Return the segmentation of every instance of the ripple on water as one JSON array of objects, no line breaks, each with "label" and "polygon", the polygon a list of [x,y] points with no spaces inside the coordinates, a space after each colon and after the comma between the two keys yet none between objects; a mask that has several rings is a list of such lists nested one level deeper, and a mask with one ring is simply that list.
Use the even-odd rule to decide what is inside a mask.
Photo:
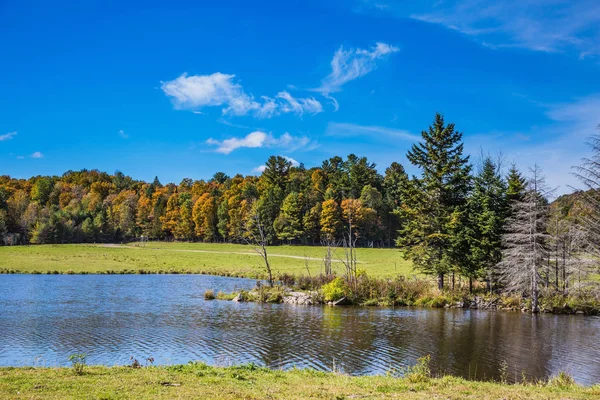
[{"label": "ripple on water", "polygon": [[336,308],[205,301],[202,294],[208,289],[229,292],[240,288],[251,289],[255,280],[205,276],[167,275],[69,276],[4,275],[0,283],[0,365],[68,365],[68,355],[75,353],[86,353],[90,364],[127,364],[132,356],[141,361],[153,356],[156,364],[183,363],[194,360],[221,365],[254,362],[276,368],[306,367],[322,370],[340,369],[351,374],[377,374],[413,364],[418,357],[430,354],[434,370],[468,377],[487,378],[497,377],[503,364],[508,365],[510,378],[520,377],[523,370],[532,378],[545,378],[564,369],[585,385],[600,382],[600,318],[569,316],[528,315],[519,313],[407,308]]}]

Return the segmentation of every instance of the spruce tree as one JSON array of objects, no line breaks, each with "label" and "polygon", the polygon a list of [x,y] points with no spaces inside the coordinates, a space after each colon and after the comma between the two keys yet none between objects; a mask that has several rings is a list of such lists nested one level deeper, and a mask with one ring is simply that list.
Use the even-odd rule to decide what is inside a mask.
[{"label": "spruce tree", "polygon": [[503,227],[507,212],[507,186],[499,171],[499,166],[489,157],[483,160],[481,168],[474,180],[473,193],[469,200],[468,227],[469,232],[470,262],[466,265],[470,267],[464,274],[471,279],[481,277],[487,280],[489,290],[492,289],[495,279],[495,266],[501,259],[501,242]]},{"label": "spruce tree", "polygon": [[463,155],[462,133],[455,130],[454,124],[445,124],[442,115],[436,114],[433,124],[426,131],[422,131],[422,141],[413,145],[407,156],[408,160],[422,171],[420,177],[413,176],[402,192],[402,205],[399,212],[405,223],[396,244],[403,249],[406,257],[412,261],[415,269],[423,273],[438,275],[438,288],[443,289],[445,274],[455,268],[460,261],[455,256],[459,253],[453,250],[454,235],[461,230],[456,226],[459,222],[456,217],[465,211],[466,201],[470,186],[470,172],[469,157]]},{"label": "spruce tree", "polygon": [[507,186],[506,199],[508,203],[509,209],[512,202],[517,201],[522,201],[525,195],[526,187],[527,183],[526,180],[522,175],[517,169],[513,163],[507,177]]}]

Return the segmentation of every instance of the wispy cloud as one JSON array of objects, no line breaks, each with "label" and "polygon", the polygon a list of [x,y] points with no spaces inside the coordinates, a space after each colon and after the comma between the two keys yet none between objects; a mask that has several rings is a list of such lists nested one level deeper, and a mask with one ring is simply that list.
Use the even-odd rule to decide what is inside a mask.
[{"label": "wispy cloud", "polygon": [[542,167],[547,176],[547,180],[550,186],[558,188],[557,194],[561,194],[570,191],[570,186],[577,186],[577,181],[572,175],[571,167],[579,164],[588,151],[586,144],[588,137],[596,133],[596,128],[600,122],[600,93],[576,99],[570,102],[551,104],[538,104],[548,119],[545,123],[516,132],[492,132],[476,135],[469,135],[465,137],[466,150],[472,154],[477,154],[481,148],[493,151],[497,149],[502,149],[507,160],[517,162],[522,170],[526,171],[527,167],[536,163]]},{"label": "wispy cloud", "polygon": [[36,159],[40,159],[44,157],[44,156],[41,152],[37,151],[33,153],[32,153],[30,157]]},{"label": "wispy cloud", "polygon": [[252,115],[259,118],[270,118],[277,115],[288,113],[292,113],[300,116],[304,114],[314,114],[322,112],[322,106],[314,97],[302,98],[295,98],[286,91],[280,92],[273,98],[261,95],[260,100],[256,100],[252,94],[247,94],[239,83],[235,79],[235,75],[217,72],[210,75],[191,75],[183,74],[174,80],[161,82],[161,89],[172,101],[176,109],[191,110],[196,113],[203,113],[199,110],[205,107],[222,107],[222,114],[236,116]]},{"label": "wispy cloud", "polygon": [[121,129],[121,130],[118,131],[119,136],[124,139],[128,139],[129,137],[129,135],[124,132],[125,131]]},{"label": "wispy cloud", "polygon": [[210,138],[205,143],[216,147],[215,151],[224,154],[229,154],[235,150],[241,148],[284,148],[289,151],[297,150],[301,148],[314,147],[315,145],[307,136],[293,136],[286,132],[278,138],[271,134],[260,131],[254,131],[243,137],[237,137],[226,139],[221,141]]},{"label": "wispy cloud", "polygon": [[356,10],[363,11],[369,8],[375,12],[391,13],[401,17],[407,17],[447,27],[477,39],[480,43],[492,48],[516,47],[545,52],[556,52],[575,51],[581,58],[600,54],[600,8],[597,0],[497,0],[493,1],[483,0],[425,0],[417,2],[409,2],[390,0],[383,0],[375,2],[371,0],[364,0]]},{"label": "wispy cloud", "polygon": [[326,135],[331,136],[346,137],[365,136],[392,137],[412,141],[417,141],[421,139],[420,136],[412,134],[412,133],[406,130],[390,128],[378,126],[368,126],[349,123],[344,123],[330,122],[327,127],[326,131]]},{"label": "wispy cloud", "polygon": [[266,165],[261,165],[253,169],[253,172],[258,173],[263,173],[265,171],[266,167]]},{"label": "wispy cloud", "polygon": [[[332,71],[322,82],[321,86],[315,90],[327,97],[332,93],[339,92],[342,86],[348,82],[364,76],[376,68],[378,63],[389,55],[399,51],[399,48],[385,43],[378,42],[368,50],[357,48],[344,49],[342,46],[337,50],[331,62]],[[336,105],[338,103],[333,99]]]},{"label": "wispy cloud", "polygon": [[0,136],[0,141],[4,141],[12,139],[13,137],[17,135],[17,132],[15,131],[11,132],[9,132],[5,134],[1,135]]}]

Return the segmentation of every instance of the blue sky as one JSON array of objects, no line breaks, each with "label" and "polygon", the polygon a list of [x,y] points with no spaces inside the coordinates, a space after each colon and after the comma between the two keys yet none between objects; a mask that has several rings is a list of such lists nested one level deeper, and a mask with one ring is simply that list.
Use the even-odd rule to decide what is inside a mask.
[{"label": "blue sky", "polygon": [[546,171],[548,183],[564,193],[573,182],[570,167],[586,154],[585,140],[600,122],[600,3],[596,0],[568,0],[337,1],[211,2],[15,1],[0,0],[0,173],[20,177],[42,174],[61,174],[68,169],[95,168],[112,172],[119,170],[138,179],[178,182],[185,177],[208,178],[216,172],[256,174],[269,155],[283,155],[311,167],[334,155],[362,154],[377,163],[381,173],[393,160],[406,164],[405,152],[439,111],[464,134],[465,147],[476,159],[480,153],[503,154],[508,163],[515,160],[522,169],[537,162]]}]

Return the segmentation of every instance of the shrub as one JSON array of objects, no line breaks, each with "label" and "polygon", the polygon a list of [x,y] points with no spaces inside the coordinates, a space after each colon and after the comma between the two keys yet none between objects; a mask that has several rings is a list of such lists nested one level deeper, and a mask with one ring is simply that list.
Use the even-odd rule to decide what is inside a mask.
[{"label": "shrub", "polygon": [[562,371],[559,374],[553,377],[548,381],[548,385],[551,386],[563,389],[567,389],[571,387],[576,385],[576,383],[573,377],[566,373]]},{"label": "shrub", "polygon": [[322,286],[323,297],[326,302],[332,301],[336,301],[342,298],[346,295],[348,288],[343,279],[338,277],[326,284]]},{"label": "shrub", "polygon": [[73,370],[76,375],[83,375],[85,366],[86,366],[86,355],[81,353],[76,353],[78,354],[73,354],[69,356],[69,360],[72,364]]},{"label": "shrub", "polygon": [[427,382],[431,378],[431,374],[430,363],[431,359],[430,355],[427,355],[418,359],[416,364],[414,366],[406,367],[403,371],[403,375],[405,379],[412,383],[420,383]]},{"label": "shrub", "polygon": [[295,283],[295,278],[294,276],[287,273],[283,273],[279,274],[278,279],[281,283],[283,285],[287,287],[292,287]]},{"label": "shrub", "polygon": [[215,294],[213,290],[211,289],[207,290],[206,290],[204,294],[204,299],[207,300],[214,300],[215,298]]}]

